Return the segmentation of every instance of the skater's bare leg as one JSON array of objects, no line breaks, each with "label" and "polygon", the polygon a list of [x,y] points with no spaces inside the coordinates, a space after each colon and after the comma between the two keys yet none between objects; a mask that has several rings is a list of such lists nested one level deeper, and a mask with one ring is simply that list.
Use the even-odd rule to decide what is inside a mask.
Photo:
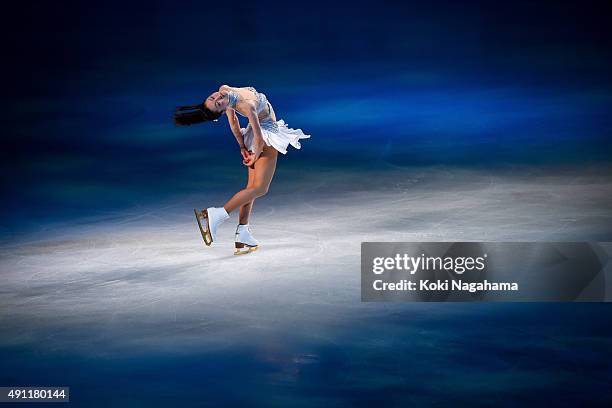
[{"label": "skater's bare leg", "polygon": [[265,146],[263,152],[254,165],[254,178],[252,186],[245,188],[234,195],[224,206],[225,210],[230,213],[253,200],[266,194],[274,174],[276,166],[278,152],[273,148],[269,146]]},{"label": "skater's bare leg", "polygon": [[[249,219],[252,209],[255,200],[251,200],[251,201],[241,206],[239,212],[239,224],[245,225],[249,223]],[[250,188],[254,186],[255,172],[254,167],[248,167],[248,180],[246,188]]]}]

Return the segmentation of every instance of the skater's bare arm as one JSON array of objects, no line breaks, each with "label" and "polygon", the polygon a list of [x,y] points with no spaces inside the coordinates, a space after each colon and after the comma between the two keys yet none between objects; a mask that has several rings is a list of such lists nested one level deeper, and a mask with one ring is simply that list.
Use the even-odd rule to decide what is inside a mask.
[{"label": "skater's bare arm", "polygon": [[229,108],[225,110],[231,130],[241,148],[244,147],[244,141],[242,133],[241,133],[239,120],[234,110]]},{"label": "skater's bare arm", "polygon": [[254,139],[254,144],[259,144],[263,149],[263,137],[258,115],[255,108],[251,107],[247,113],[247,117],[253,131]]},{"label": "skater's bare arm", "polygon": [[254,106],[249,106],[249,107],[246,113],[253,132],[253,141],[252,154],[249,159],[245,164],[250,166],[257,160],[263,151],[264,144],[262,132],[259,121],[258,115],[256,110]]}]

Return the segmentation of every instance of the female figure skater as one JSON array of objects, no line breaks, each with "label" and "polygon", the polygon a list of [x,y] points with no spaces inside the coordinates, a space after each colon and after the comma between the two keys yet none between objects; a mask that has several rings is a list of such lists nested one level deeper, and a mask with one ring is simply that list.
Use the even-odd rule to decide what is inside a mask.
[{"label": "female figure skater", "polygon": [[[212,207],[201,210],[193,209],[206,246],[217,240],[216,232],[219,225],[229,218],[229,213],[239,209],[239,222],[235,236],[235,255],[247,254],[258,249],[258,241],[254,239],[249,229],[249,218],[255,199],[266,194],[275,171],[278,152],[286,155],[288,144],[297,149],[301,147],[299,139],[310,138],[299,129],[295,130],[288,127],[282,119],[277,121],[275,113],[265,94],[258,92],[252,87],[231,87],[223,84],[217,92],[212,93],[202,104],[178,107],[174,115],[175,125],[183,126],[217,119],[225,112],[227,116],[231,130],[239,145],[242,158],[248,172],[248,181],[246,187],[238,192],[221,207]],[[247,128],[241,128],[236,112],[249,119]]]}]

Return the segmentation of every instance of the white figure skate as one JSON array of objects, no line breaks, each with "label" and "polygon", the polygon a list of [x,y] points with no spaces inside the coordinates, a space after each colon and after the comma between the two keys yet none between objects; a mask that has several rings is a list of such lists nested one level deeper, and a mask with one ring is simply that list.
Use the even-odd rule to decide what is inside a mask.
[{"label": "white figure skate", "polygon": [[253,237],[250,231],[248,223],[245,225],[238,225],[235,236],[235,250],[234,255],[238,255],[247,254],[256,251],[258,248],[259,242],[255,239]]},{"label": "white figure skate", "polygon": [[212,207],[199,211],[195,208],[194,211],[202,237],[206,246],[210,246],[216,239],[217,226],[230,217],[223,207],[219,208]]}]

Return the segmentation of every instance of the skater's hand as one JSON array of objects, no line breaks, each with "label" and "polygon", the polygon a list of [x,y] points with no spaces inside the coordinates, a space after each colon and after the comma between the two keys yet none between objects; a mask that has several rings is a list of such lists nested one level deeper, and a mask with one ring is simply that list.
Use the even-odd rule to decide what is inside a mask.
[{"label": "skater's hand", "polygon": [[252,103],[246,113],[253,132],[252,154],[244,165],[252,166],[257,160],[262,153],[264,148],[264,142],[262,132],[259,121],[258,114],[256,110],[256,106]]},{"label": "skater's hand", "polygon": [[243,163],[245,163],[249,158],[250,154],[247,148],[244,145],[240,147],[240,152],[243,158]]},{"label": "skater's hand", "polygon": [[246,159],[243,163],[247,166],[252,166],[257,160],[260,156],[263,151],[263,147],[258,145],[256,145],[252,147],[254,150],[250,152],[248,159]]},{"label": "skater's hand", "polygon": [[243,165],[248,166],[252,165],[250,164],[249,164],[251,156],[252,156],[252,152],[248,151],[247,152],[247,157],[243,159]]}]

